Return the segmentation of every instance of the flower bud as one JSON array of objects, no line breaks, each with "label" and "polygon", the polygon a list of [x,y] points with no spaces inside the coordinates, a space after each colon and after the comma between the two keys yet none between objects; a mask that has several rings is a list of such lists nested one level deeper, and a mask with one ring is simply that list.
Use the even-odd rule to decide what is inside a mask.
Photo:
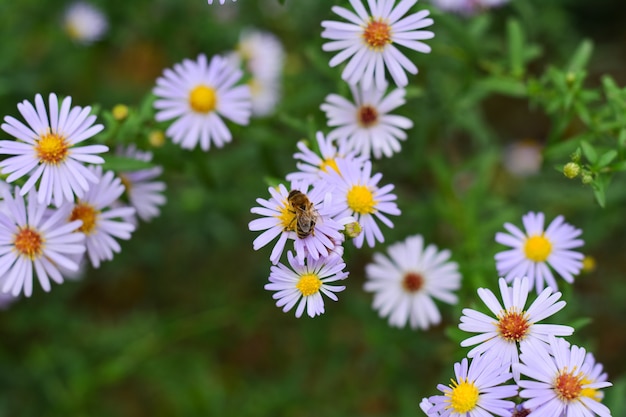
[{"label": "flower bud", "polygon": [[571,179],[575,178],[579,175],[580,175],[581,168],[579,164],[575,162],[568,162],[563,168],[563,173],[567,178]]},{"label": "flower bud", "polygon": [[125,105],[121,104],[118,104],[113,107],[112,112],[113,117],[118,121],[122,121],[128,117],[129,112],[129,108]]}]

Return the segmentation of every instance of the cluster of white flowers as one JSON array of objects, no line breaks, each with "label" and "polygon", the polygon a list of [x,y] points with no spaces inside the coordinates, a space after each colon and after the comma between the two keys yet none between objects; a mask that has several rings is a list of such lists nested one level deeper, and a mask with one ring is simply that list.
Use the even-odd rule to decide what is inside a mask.
[{"label": "cluster of white flowers", "polygon": [[[26,100],[16,106],[26,123],[7,115],[1,128],[14,139],[0,141],[0,155],[8,155],[0,164],[1,173],[7,175],[6,182],[1,182],[0,220],[0,291],[16,297],[22,293],[28,297],[32,295],[35,275],[44,291],[51,291],[50,280],[61,284],[65,277],[74,275],[85,257],[96,268],[122,250],[117,240],[128,240],[135,229],[135,214],[147,221],[159,213],[158,206],[164,204],[163,183],[152,181],[159,174],[152,169],[120,174],[119,178],[111,171],[104,171],[101,165],[106,161],[100,156],[108,151],[108,147],[101,144],[81,145],[104,129],[96,121],[96,116],[90,114],[91,107],[72,106],[72,97],[65,97],[60,103],[56,94],[50,93],[47,107],[42,95],[37,94],[33,103]],[[130,148],[124,151],[128,157],[146,161],[152,156]],[[120,200],[126,190],[129,202]]]},{"label": "cluster of white flowers", "polygon": [[[437,387],[443,394],[425,398],[420,405],[423,411],[430,416],[461,416],[466,417],[527,415],[564,417],[571,416],[611,416],[609,409],[600,402],[603,397],[602,389],[612,385],[592,354],[581,347],[570,345],[562,336],[570,336],[574,330],[571,326],[538,323],[559,311],[566,305],[565,301],[559,300],[562,294],[546,287],[526,310],[526,305],[531,289],[530,280],[526,277],[514,279],[510,287],[502,277],[499,281],[502,304],[489,289],[479,288],[478,295],[495,317],[470,309],[464,309],[459,329],[478,334],[462,341],[461,346],[476,345],[460,363],[454,364],[455,378],[449,386],[441,384]],[[512,400],[518,396],[523,400],[519,405]]]},{"label": "cluster of white flowers", "polygon": [[510,0],[432,0],[433,5],[443,11],[449,11],[464,15],[471,15],[487,9],[503,5]]}]

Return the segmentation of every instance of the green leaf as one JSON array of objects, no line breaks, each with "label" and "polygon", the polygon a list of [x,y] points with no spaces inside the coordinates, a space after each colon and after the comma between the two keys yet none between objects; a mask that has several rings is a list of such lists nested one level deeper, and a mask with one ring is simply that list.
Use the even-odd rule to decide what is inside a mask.
[{"label": "green leaf", "polygon": [[103,165],[103,170],[111,170],[117,172],[130,171],[134,171],[143,169],[147,169],[151,168],[155,166],[153,163],[142,161],[132,158],[114,155],[107,155],[105,162]]},{"label": "green leaf", "polygon": [[598,158],[597,166],[598,168],[602,168],[608,165],[616,158],[618,154],[616,150],[611,149],[602,155]]},{"label": "green leaf", "polygon": [[577,49],[569,62],[567,66],[567,71],[572,72],[577,72],[583,70],[586,66],[590,58],[593,51],[593,43],[589,40],[583,40]]},{"label": "green leaf", "polygon": [[596,200],[600,206],[600,207],[605,208],[606,201],[605,190],[604,186],[598,183],[593,187],[594,195],[596,199]]},{"label": "green leaf", "polygon": [[527,97],[527,88],[524,82],[512,78],[498,77],[489,77],[477,82],[477,89],[483,91],[487,95],[490,93],[498,93],[513,97]]},{"label": "green leaf", "polygon": [[518,78],[522,76],[524,72],[524,34],[518,21],[514,19],[510,19],[507,23],[508,44],[509,54],[509,62],[511,70],[511,74],[515,77]]},{"label": "green leaf", "polygon": [[598,158],[596,150],[587,142],[583,140],[580,143],[583,153],[589,162],[593,165],[595,165]]}]

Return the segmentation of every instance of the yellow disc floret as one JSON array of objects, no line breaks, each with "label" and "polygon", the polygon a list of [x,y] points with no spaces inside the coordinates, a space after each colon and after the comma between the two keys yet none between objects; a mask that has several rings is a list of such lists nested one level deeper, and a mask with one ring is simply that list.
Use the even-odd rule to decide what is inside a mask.
[{"label": "yellow disc floret", "polygon": [[316,274],[309,273],[311,274],[306,274],[301,276],[297,284],[296,283],[296,288],[301,292],[304,297],[309,296],[314,294],[318,292],[322,284],[322,282]]},{"label": "yellow disc floret", "polygon": [[391,43],[391,27],[380,19],[378,20],[370,20],[367,26],[364,30],[362,35],[365,42],[371,49],[378,50],[382,50],[387,44]]},{"label": "yellow disc floret", "polygon": [[74,208],[70,216],[70,221],[81,220],[83,225],[77,230],[87,235],[88,235],[94,232],[97,223],[99,212],[92,206],[84,202],[79,202]]},{"label": "yellow disc floret", "polygon": [[543,262],[547,260],[552,251],[552,245],[550,241],[543,235],[536,235],[529,237],[526,241],[524,248],[525,254],[527,258],[535,262]]},{"label": "yellow disc floret", "polygon": [[35,146],[35,151],[40,162],[52,165],[56,165],[64,161],[67,157],[69,147],[64,137],[60,135],[52,133],[45,133],[47,134],[41,135]]},{"label": "yellow disc floret", "polygon": [[20,255],[33,259],[37,258],[41,255],[44,241],[40,233],[33,229],[28,227],[22,228],[20,227],[14,237],[13,243],[15,248]]},{"label": "yellow disc floret", "polygon": [[204,85],[198,85],[190,92],[189,99],[189,103],[191,107],[195,112],[202,113],[208,113],[212,111],[216,108],[217,104],[217,94],[214,88]]},{"label": "yellow disc floret", "polygon": [[370,214],[376,212],[375,206],[377,202],[374,199],[373,194],[367,186],[361,185],[355,185],[348,191],[347,196],[347,203],[350,208],[355,212],[359,214]]},{"label": "yellow disc floret", "polygon": [[449,404],[448,408],[452,408],[456,413],[461,414],[467,413],[475,408],[479,398],[479,390],[473,383],[466,380],[459,383],[453,380],[450,386],[453,390],[451,392],[444,394],[449,397]]}]

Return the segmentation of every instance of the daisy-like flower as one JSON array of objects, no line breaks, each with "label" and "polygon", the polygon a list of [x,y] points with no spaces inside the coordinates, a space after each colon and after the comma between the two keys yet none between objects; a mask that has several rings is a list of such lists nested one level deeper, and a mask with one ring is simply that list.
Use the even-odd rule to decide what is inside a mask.
[{"label": "daisy-like flower", "polygon": [[199,143],[202,150],[208,151],[212,142],[219,148],[232,140],[232,135],[222,117],[241,125],[247,125],[251,114],[250,91],[248,85],[235,85],[243,76],[242,71],[232,66],[224,57],[214,56],[209,63],[205,54],[200,54],[195,62],[186,58],[181,64],[176,64],[173,69],[166,69],[162,77],[158,78],[153,93],[158,97],[153,106],[158,110],[154,118],[158,121],[165,121],[176,119],[166,130],[166,134],[176,143],[187,149],[194,149]]},{"label": "daisy-like flower", "polygon": [[449,11],[465,15],[469,15],[494,7],[502,5],[508,2],[510,0],[432,0],[433,5],[439,9],[445,11]]},{"label": "daisy-like flower", "polygon": [[365,291],[374,293],[373,307],[378,310],[381,317],[388,317],[390,326],[404,327],[408,322],[412,329],[426,329],[441,322],[441,316],[433,298],[455,305],[458,297],[452,292],[459,289],[461,278],[457,263],[449,261],[450,251],[446,250],[440,251],[432,244],[425,247],[422,235],[409,236],[405,241],[391,245],[388,250],[389,257],[379,253],[373,255],[374,262],[365,266],[366,280],[364,287]]},{"label": "daisy-like flower", "polygon": [[63,20],[63,25],[65,30],[72,39],[79,43],[87,45],[101,39],[108,30],[108,20],[101,10],[88,2],[79,1],[72,4],[66,9]]},{"label": "daisy-like flower", "polygon": [[249,29],[242,31],[235,51],[229,57],[237,67],[243,65],[245,69],[253,78],[261,80],[279,80],[282,74],[285,58],[285,53],[282,43],[278,37],[272,33],[265,31],[254,29]]},{"label": "daisy-like flower", "polygon": [[376,221],[380,221],[392,229],[393,225],[387,215],[400,215],[400,211],[394,201],[398,197],[390,192],[395,188],[391,183],[380,188],[378,184],[382,177],[382,173],[371,174],[372,165],[369,160],[363,163],[354,159],[336,159],[337,169],[323,173],[323,178],[334,186],[333,191],[334,197],[338,205],[343,209],[340,216],[353,216],[362,228],[363,232],[353,240],[356,247],[361,248],[365,239],[370,247],[374,247],[376,242],[384,242],[384,237]]},{"label": "daisy-like flower", "polygon": [[386,89],[379,89],[374,86],[367,89],[360,86],[350,86],[354,99],[354,103],[336,94],[329,95],[321,106],[328,119],[328,126],[337,127],[328,134],[328,138],[341,144],[345,143],[347,149],[355,150],[357,154],[362,155],[368,158],[372,155],[376,158],[389,157],[401,149],[400,141],[408,138],[405,130],[413,127],[413,122],[406,117],[390,114],[389,112],[405,103],[405,89],[395,89],[385,96]]},{"label": "daisy-like flower", "polygon": [[70,259],[74,255],[83,253],[85,236],[78,231],[81,221],[67,221],[68,212],[66,208],[55,209],[47,214],[48,206],[39,202],[35,190],[31,190],[26,204],[18,186],[13,197],[10,192],[3,192],[4,211],[0,212],[0,274],[2,285],[1,290],[5,293],[10,292],[14,297],[23,292],[26,297],[30,297],[33,289],[33,277],[36,273],[39,282],[44,291],[49,292],[51,288],[50,280],[60,284],[64,281],[58,266],[71,270],[78,270],[78,265]]},{"label": "daisy-like flower", "polygon": [[611,386],[611,382],[594,380],[590,376],[593,370],[586,361],[586,352],[584,348],[572,345],[563,339],[551,337],[548,345],[533,343],[524,346],[520,355],[521,363],[516,366],[521,373],[529,378],[518,381],[521,390],[519,396],[525,399],[523,406],[531,411],[530,416],[591,416],[611,417],[611,411],[599,401],[599,389]]},{"label": "daisy-like flower", "polygon": [[70,220],[82,220],[82,225],[79,230],[85,234],[86,238],[87,255],[93,267],[99,268],[101,261],[113,259],[114,253],[119,253],[122,249],[116,239],[129,240],[136,226],[122,219],[135,215],[135,209],[131,207],[111,207],[125,191],[120,178],[114,177],[113,171],[102,172],[102,167],[92,168],[94,174],[100,179],[99,183],[91,188],[88,193],[71,206]]},{"label": "daisy-like flower", "polygon": [[310,256],[306,256],[306,261],[301,264],[289,250],[287,255],[290,268],[280,263],[276,266],[272,266],[269,278],[270,283],[265,285],[265,290],[275,291],[273,298],[277,300],[276,306],[283,308],[283,312],[288,312],[297,304],[295,316],[299,318],[305,310],[310,317],[314,317],[325,312],[322,294],[334,301],[338,300],[336,293],[344,290],[346,286],[328,285],[332,283],[347,278],[349,272],[344,272],[345,264],[340,257],[331,257],[314,259]]},{"label": "daisy-like flower", "polygon": [[91,107],[71,107],[71,98],[67,97],[62,101],[60,109],[56,94],[49,95],[49,118],[42,95],[36,94],[34,106],[26,100],[16,106],[29,126],[10,116],[5,117],[1,129],[18,139],[13,141],[6,140],[0,141],[0,154],[14,155],[0,162],[0,168],[3,174],[9,174],[6,182],[12,182],[26,175],[30,176],[21,189],[22,196],[26,194],[39,182],[37,189],[39,202],[46,205],[52,202],[58,207],[64,202],[74,200],[74,196],[81,197],[90,187],[90,183],[95,183],[99,180],[82,163],[102,164],[105,160],[96,154],[108,152],[108,147],[103,145],[75,146],[101,131],[104,127],[100,124],[94,125],[97,116],[90,115]]},{"label": "daisy-like flower", "polygon": [[[160,165],[155,167],[128,172],[121,172],[119,176],[124,186],[129,203],[135,208],[137,216],[144,221],[148,221],[160,214],[159,206],[165,205],[166,199],[163,195],[165,188],[165,183],[154,179],[162,174],[163,169]],[[127,147],[118,149],[118,153],[130,158],[136,159],[140,161],[149,162],[152,160],[152,153],[148,151],[142,151],[137,149],[133,144]]]},{"label": "daisy-like flower", "polygon": [[584,254],[570,250],[581,246],[585,243],[579,238],[582,231],[565,222],[563,216],[556,217],[544,231],[544,213],[538,213],[530,212],[522,217],[525,233],[511,223],[505,223],[505,227],[509,233],[498,232],[495,237],[496,242],[512,248],[495,255],[496,265],[498,275],[502,276],[509,282],[516,277],[527,276],[530,281],[531,291],[534,286],[538,294],[544,287],[544,282],[556,292],[558,288],[552,269],[568,283],[572,283],[575,275],[579,274],[582,269]]},{"label": "daisy-like flower", "polygon": [[[478,295],[495,317],[490,316],[472,309],[464,309],[459,326],[461,330],[478,334],[460,342],[463,347],[478,345],[468,352],[468,357],[473,357],[479,354],[484,354],[507,367],[519,362],[519,355],[518,346],[522,347],[533,340],[547,342],[550,336],[570,336],[574,330],[571,326],[551,324],[538,324],[543,320],[561,310],[566,304],[564,300],[558,301],[561,296],[561,292],[553,293],[552,288],[545,288],[526,310],[525,308],[529,292],[529,280],[525,278],[516,278],[510,288],[504,279],[500,277],[499,284],[503,305],[489,289],[478,288]],[[516,380],[520,376],[513,367]]]},{"label": "daisy-like flower", "polygon": [[505,399],[517,396],[517,385],[502,385],[511,379],[511,374],[504,369],[496,362],[487,357],[480,355],[472,359],[470,364],[465,357],[461,362],[454,365],[455,377],[449,387],[440,383],[437,387],[444,395],[431,396],[428,400],[432,404],[427,413],[431,416],[456,417],[478,417],[505,416],[510,415],[510,410],[516,405],[511,401]]},{"label": "daisy-like flower", "polygon": [[360,0],[349,0],[355,12],[339,6],[333,6],[332,11],[349,22],[322,21],[323,30],[322,37],[331,40],[322,46],[324,51],[339,51],[330,61],[330,66],[334,67],[349,59],[349,61],[342,73],[342,78],[350,84],[363,83],[363,87],[368,90],[374,82],[379,89],[385,89],[385,67],[396,85],[402,88],[409,83],[405,71],[415,75],[419,70],[395,45],[399,45],[423,53],[429,53],[431,48],[421,41],[435,37],[432,31],[420,30],[433,24],[428,10],[422,10],[404,17],[408,10],[416,4],[417,0],[400,0],[396,6],[396,0],[368,0],[370,10],[369,14]]},{"label": "daisy-like flower", "polygon": [[300,151],[294,154],[294,158],[299,161],[296,164],[299,171],[286,175],[287,181],[302,181],[308,183],[314,183],[320,179],[323,173],[333,170],[338,172],[338,167],[335,159],[344,158],[353,159],[355,164],[362,164],[368,159],[364,156],[356,157],[354,151],[348,152],[345,146],[336,147],[330,139],[325,137],[323,133],[318,131],[316,134],[316,138],[318,153],[312,150],[305,141],[299,141],[297,146]]},{"label": "daisy-like flower", "polygon": [[[219,4],[222,5],[225,3],[225,0],[219,0]],[[208,4],[210,5],[213,4],[213,0],[208,0]],[[235,2],[238,0],[233,0],[231,1]]]},{"label": "daisy-like flower", "polygon": [[341,218],[335,221],[338,207],[332,199],[332,195],[321,182],[310,190],[303,183],[291,183],[291,191],[299,190],[310,204],[308,212],[312,217],[313,223],[305,237],[298,235],[297,231],[299,218],[302,214],[299,207],[295,207],[289,197],[290,191],[282,184],[275,188],[268,188],[272,198],[268,200],[257,198],[257,203],[261,206],[250,209],[252,213],[263,216],[250,222],[248,226],[251,231],[263,231],[253,242],[254,251],[259,249],[279,237],[270,255],[270,261],[274,264],[278,263],[288,239],[294,240],[297,261],[303,263],[307,255],[316,260],[321,257],[327,257],[332,253],[336,253],[336,248],[343,243],[344,237],[341,231],[346,224],[354,220],[350,217]]}]

